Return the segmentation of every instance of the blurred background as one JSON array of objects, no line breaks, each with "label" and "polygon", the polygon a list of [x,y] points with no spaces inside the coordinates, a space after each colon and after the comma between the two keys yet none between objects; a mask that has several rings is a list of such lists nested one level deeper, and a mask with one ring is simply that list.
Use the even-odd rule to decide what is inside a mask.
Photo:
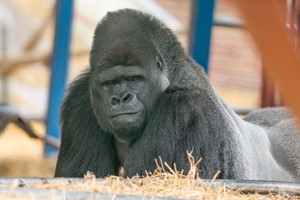
[{"label": "blurred background", "polygon": [[[0,176],[53,176],[55,165],[55,156],[45,156],[44,141],[30,138],[24,129],[24,125],[28,122],[39,137],[45,137],[47,124],[46,120],[49,106],[49,100],[53,52],[55,33],[57,0],[0,0],[0,102],[8,112],[18,116],[18,123],[7,122],[0,134]],[[262,106],[263,93],[262,60],[249,33],[244,27],[242,22],[232,4],[227,0],[216,0],[214,6],[214,24],[212,28],[210,46],[209,50],[208,75],[215,89],[222,99],[232,107],[236,109],[254,109]],[[96,25],[107,12],[123,8],[134,8],[151,14],[163,21],[173,30],[188,53],[192,43],[191,36],[194,30],[193,23],[195,16],[195,2],[190,0],[74,0],[70,46],[70,55],[68,63],[67,84],[71,81],[83,70],[89,67],[89,54],[94,30]],[[23,122],[23,129],[19,127]],[[6,118],[4,112],[2,119]]]}]

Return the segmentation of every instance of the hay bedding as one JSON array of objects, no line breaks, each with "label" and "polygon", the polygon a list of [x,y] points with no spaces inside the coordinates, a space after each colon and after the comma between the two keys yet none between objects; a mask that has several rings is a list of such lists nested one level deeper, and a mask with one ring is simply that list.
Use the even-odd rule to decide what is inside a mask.
[{"label": "hay bedding", "polygon": [[[93,173],[89,172],[79,181],[72,181],[73,179],[57,180],[49,182],[45,177],[41,179],[42,184],[25,184],[18,182],[14,182],[10,187],[10,192],[6,194],[0,194],[0,200],[23,199],[36,199],[33,193],[30,197],[20,198],[13,195],[15,189],[19,187],[34,189],[43,189],[61,191],[74,191],[107,194],[112,194],[111,199],[118,199],[118,195],[129,195],[140,196],[134,199],[144,198],[153,199],[169,198],[184,199],[241,199],[245,200],[264,199],[269,199],[273,200],[282,199],[300,199],[300,196],[292,196],[280,194],[274,194],[270,193],[263,195],[257,193],[251,194],[242,193],[244,188],[240,188],[239,190],[228,190],[224,184],[215,187],[213,184],[220,172],[217,172],[214,178],[208,183],[199,177],[199,172],[196,167],[200,160],[195,163],[190,153],[189,155],[188,153],[190,162],[190,172],[184,176],[182,171],[173,170],[165,163],[160,160],[157,163],[157,168],[153,174],[148,174],[144,177],[135,176],[131,178],[126,178],[119,176],[110,176],[103,179],[97,179]],[[58,199],[54,196],[46,198],[48,199]],[[90,197],[87,199],[103,199]],[[67,199],[66,197],[62,197],[62,199]],[[130,197],[125,199],[131,199]]]}]

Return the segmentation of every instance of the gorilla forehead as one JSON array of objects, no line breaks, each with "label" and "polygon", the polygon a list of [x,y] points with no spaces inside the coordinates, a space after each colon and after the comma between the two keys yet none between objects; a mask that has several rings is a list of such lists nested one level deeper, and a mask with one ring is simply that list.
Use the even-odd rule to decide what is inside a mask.
[{"label": "gorilla forehead", "polygon": [[[182,57],[187,57],[182,46],[172,31],[164,24],[150,15],[131,9],[123,9],[115,12],[108,13],[100,22],[97,26],[94,35],[90,56],[90,66],[92,71],[98,68],[102,65],[111,66],[109,65],[120,64],[122,62],[126,64],[127,60],[130,56],[136,58],[140,61],[145,61],[146,64],[150,63],[147,59],[153,59],[153,56],[159,55],[162,59],[166,67],[165,70],[168,71],[168,78],[170,82],[173,82],[173,78],[178,77],[180,69],[184,65]],[[110,55],[120,55],[117,59],[113,59],[113,61],[118,61],[118,63],[111,63],[108,58],[114,58]],[[182,78],[178,78],[175,80],[185,80]]]},{"label": "gorilla forehead", "polygon": [[[96,29],[93,43],[92,52],[91,50],[92,56],[101,57],[114,57],[119,54],[124,55],[124,51],[127,54],[131,54],[139,55],[141,50],[151,53],[155,53],[155,47],[151,38],[147,31],[143,25],[138,19],[131,15],[127,15],[123,16],[118,12],[112,14],[108,14],[98,25]],[[105,49],[105,46],[110,47]],[[123,25],[126,24],[126,26]]]},{"label": "gorilla forehead", "polygon": [[[153,44],[149,44],[149,40],[140,40],[138,39],[134,41],[130,41],[122,40],[117,39],[116,41],[108,42],[107,41],[99,46],[98,46],[102,50],[94,54],[91,58],[91,67],[97,67],[99,68],[116,66],[117,65],[126,65],[130,66],[135,65],[141,65],[145,66],[152,61],[155,60],[155,56],[157,53],[153,47]],[[148,48],[144,45],[148,43]]]},{"label": "gorilla forehead", "polygon": [[[171,31],[157,20],[149,15],[134,10],[124,9],[116,12],[108,13],[97,26],[94,35],[92,48],[90,56],[90,61],[91,67],[99,65],[98,60],[104,61],[107,58],[120,58],[118,55],[121,55],[123,59],[132,55],[136,58],[138,56],[149,58],[149,55],[154,55],[158,54],[162,57],[165,57],[162,52],[167,52],[172,53],[173,47],[167,47],[165,48],[162,46],[168,38],[173,37],[173,35]],[[175,42],[177,47],[177,52],[180,44]],[[143,56],[144,53],[148,56]],[[119,59],[113,59],[114,61]],[[176,41],[175,36],[174,39]]]},{"label": "gorilla forehead", "polygon": [[[119,10],[121,11],[113,12],[109,12],[100,22],[97,26],[95,31],[95,35],[110,35],[112,39],[113,38],[117,38],[115,36],[119,37],[123,35],[123,39],[128,36],[128,34],[132,36],[133,37],[138,35],[142,35],[139,33],[143,33],[147,38],[147,30],[145,30],[145,26],[142,25],[146,22],[142,22],[148,19],[149,21],[148,16],[143,14],[143,19],[145,20],[141,20],[141,15],[137,14],[140,12],[133,11],[124,13],[123,10]],[[98,41],[97,39],[101,40],[101,37],[94,37],[94,41]]]}]

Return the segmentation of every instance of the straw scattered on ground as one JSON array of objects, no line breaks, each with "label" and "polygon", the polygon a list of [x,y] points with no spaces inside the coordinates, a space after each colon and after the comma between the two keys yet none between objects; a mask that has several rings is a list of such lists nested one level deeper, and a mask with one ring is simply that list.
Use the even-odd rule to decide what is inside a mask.
[{"label": "straw scattered on ground", "polygon": [[167,164],[163,163],[161,159],[157,161],[157,168],[152,174],[148,174],[144,177],[135,176],[131,178],[126,178],[118,176],[110,176],[104,179],[96,178],[92,172],[88,172],[84,177],[84,178],[81,182],[63,181],[57,181],[49,183],[45,180],[44,184],[34,185],[26,185],[25,187],[40,189],[46,189],[70,191],[84,191],[118,195],[134,195],[154,197],[180,198],[191,199],[260,199],[270,199],[274,200],[281,199],[300,199],[300,197],[294,197],[277,194],[269,194],[265,195],[255,194],[243,194],[243,188],[237,191],[230,190],[225,187],[225,185],[214,187],[213,183],[221,172],[217,172],[211,182],[207,184],[199,177],[199,172],[197,166],[201,160],[195,161],[191,153],[188,153],[188,157],[190,162],[190,169],[187,175],[183,175],[183,171],[174,170]]}]

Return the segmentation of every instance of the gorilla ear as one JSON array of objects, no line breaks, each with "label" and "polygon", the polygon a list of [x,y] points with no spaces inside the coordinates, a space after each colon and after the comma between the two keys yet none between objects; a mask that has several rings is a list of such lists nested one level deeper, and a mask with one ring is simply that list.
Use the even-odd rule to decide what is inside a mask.
[{"label": "gorilla ear", "polygon": [[164,64],[162,60],[159,56],[156,56],[156,60],[158,69],[161,71],[163,71],[164,65]]}]

